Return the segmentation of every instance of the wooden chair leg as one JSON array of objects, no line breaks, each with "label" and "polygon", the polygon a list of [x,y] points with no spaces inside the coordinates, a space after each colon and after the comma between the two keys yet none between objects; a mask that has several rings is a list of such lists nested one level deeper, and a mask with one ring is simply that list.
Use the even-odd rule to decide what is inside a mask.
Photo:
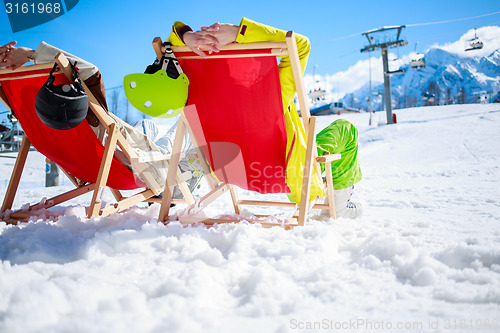
[{"label": "wooden chair leg", "polygon": [[166,181],[158,220],[162,222],[166,221],[168,217],[172,200],[173,191],[176,183],[177,172],[179,165],[180,158],[184,135],[185,135],[186,127],[184,121],[179,121],[177,127],[173,146],[172,151],[172,156],[170,160],[169,159],[169,164]]},{"label": "wooden chair leg", "polygon": [[232,200],[235,213],[239,215],[241,212],[241,207],[239,203],[240,202],[239,199],[238,195],[237,190],[235,187],[235,186],[230,185],[230,192]]},{"label": "wooden chair leg", "polygon": [[5,212],[7,209],[11,209],[18,187],[22,173],[31,144],[29,140],[26,135],[23,138],[16,160],[6,193],[4,199],[1,209],[1,212]]},{"label": "wooden chair leg", "polygon": [[96,185],[91,203],[89,207],[88,218],[97,217],[99,214],[102,198],[103,193],[106,185],[117,141],[117,135],[118,131],[114,122],[109,128],[109,136],[108,136],[97,180]]},{"label": "wooden chair leg", "polygon": [[329,216],[335,219],[336,217],[336,212],[334,196],[333,180],[331,162],[326,162],[325,165],[327,192],[327,200],[329,207]]},{"label": "wooden chair leg", "polygon": [[113,194],[114,198],[115,196],[116,201],[120,201],[125,198],[124,197],[119,190],[114,189],[110,189],[112,194]]},{"label": "wooden chair leg", "polygon": [[80,187],[81,186],[85,183],[79,180],[74,176],[62,168],[58,165],[59,168],[67,177],[76,187]]}]

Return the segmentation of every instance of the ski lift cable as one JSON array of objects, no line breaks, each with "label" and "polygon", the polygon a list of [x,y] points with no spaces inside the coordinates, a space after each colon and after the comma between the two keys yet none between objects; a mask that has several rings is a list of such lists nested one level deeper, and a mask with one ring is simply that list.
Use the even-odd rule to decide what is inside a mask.
[{"label": "ski lift cable", "polygon": [[494,12],[486,14],[471,17],[456,19],[443,21],[431,22],[426,23],[408,24],[405,26],[410,27],[422,26],[439,24],[450,23],[454,22],[467,20],[479,18],[493,15],[500,14],[500,11],[496,11],[498,12]]},{"label": "ski lift cable", "polygon": [[[420,41],[417,42],[420,43],[431,41],[435,41],[436,39],[454,35],[458,33],[463,33],[464,29],[458,29],[450,32],[444,33],[442,34],[432,35],[432,37],[418,40]],[[494,25],[500,23],[500,21],[495,21],[497,22],[490,23],[490,25]]]},{"label": "ski lift cable", "polygon": [[346,36],[340,37],[317,43],[315,43],[316,47],[318,45],[326,44],[328,43],[342,40],[355,37],[359,37],[363,32],[358,32],[360,33],[351,34]]},{"label": "ski lift cable", "polygon": [[[469,17],[450,20],[422,23],[411,24],[407,24],[406,27],[414,27],[430,25],[449,23],[467,20],[479,18],[489,16],[500,14],[500,11],[490,13],[476,16]],[[316,46],[346,39],[356,37],[358,37],[364,33],[365,32],[360,32],[358,33],[352,34],[332,39],[322,42],[315,43]]]}]

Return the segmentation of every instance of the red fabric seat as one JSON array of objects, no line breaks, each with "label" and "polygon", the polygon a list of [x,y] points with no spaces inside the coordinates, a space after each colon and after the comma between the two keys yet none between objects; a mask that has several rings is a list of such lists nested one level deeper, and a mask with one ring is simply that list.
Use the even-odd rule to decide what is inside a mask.
[{"label": "red fabric seat", "polygon": [[[190,81],[188,105],[185,110],[185,114],[198,142],[216,175],[220,181],[261,193],[288,193],[289,189],[285,181],[287,139],[277,62],[275,56],[245,58],[191,59],[178,59]],[[176,53],[177,58],[190,53]],[[225,51],[232,54],[238,51]],[[268,53],[270,50],[261,50]]]},{"label": "red fabric seat", "polygon": [[[40,70],[47,72],[47,76],[35,77],[0,81],[1,85],[22,128],[33,146],[41,153],[80,180],[92,183],[96,182],[103,154],[104,148],[86,121],[70,130],[55,130],[45,125],[38,117],[34,107],[34,103],[37,93],[48,77],[49,70]],[[131,171],[114,157],[110,171],[107,186],[119,190],[130,190],[145,187],[144,183],[135,177]],[[56,75],[56,84],[68,82],[65,76],[60,73]],[[25,74],[13,72],[7,75],[11,77]]]}]

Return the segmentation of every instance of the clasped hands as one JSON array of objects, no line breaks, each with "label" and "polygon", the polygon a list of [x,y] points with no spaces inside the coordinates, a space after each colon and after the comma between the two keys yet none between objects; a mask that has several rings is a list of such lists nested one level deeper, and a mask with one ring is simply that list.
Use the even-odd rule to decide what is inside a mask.
[{"label": "clasped hands", "polygon": [[1,46],[0,44],[0,68],[5,68],[13,70],[21,66],[25,63],[29,61],[29,57],[33,56],[34,50],[26,47],[15,47],[17,41],[13,41]]},{"label": "clasped hands", "polygon": [[216,23],[209,26],[204,26],[198,31],[188,31],[183,34],[183,39],[186,45],[195,53],[205,58],[207,56],[204,51],[208,51],[210,55],[213,52],[219,52],[219,48],[228,44],[235,42],[239,30],[239,26],[223,23]]}]

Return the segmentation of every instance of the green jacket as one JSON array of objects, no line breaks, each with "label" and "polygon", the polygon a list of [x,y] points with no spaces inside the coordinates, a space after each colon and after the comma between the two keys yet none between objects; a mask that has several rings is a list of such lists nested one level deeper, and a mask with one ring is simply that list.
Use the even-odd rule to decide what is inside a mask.
[{"label": "green jacket", "polygon": [[332,161],[332,170],[334,189],[342,189],[347,188],[360,181],[362,177],[361,170],[359,165],[357,152],[358,150],[358,132],[355,126],[350,122],[344,119],[338,119],[332,123],[327,127],[317,134],[316,140],[317,144],[318,156],[322,156],[326,153],[342,155],[340,160]]}]

